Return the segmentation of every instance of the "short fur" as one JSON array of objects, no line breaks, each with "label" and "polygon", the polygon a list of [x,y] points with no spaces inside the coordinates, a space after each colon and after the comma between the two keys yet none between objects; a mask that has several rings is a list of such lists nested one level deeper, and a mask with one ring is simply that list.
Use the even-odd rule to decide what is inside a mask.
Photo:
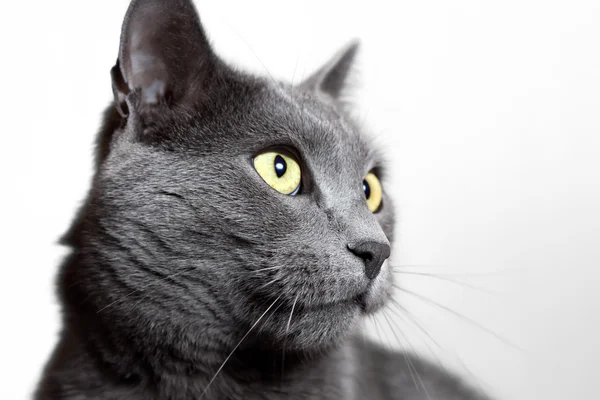
[{"label": "short fur", "polygon": [[[454,377],[415,357],[387,351],[359,336],[363,317],[378,310],[391,295],[392,275],[386,262],[374,280],[366,277],[364,261],[348,249],[356,243],[367,240],[388,245],[393,239],[394,217],[392,201],[385,193],[381,212],[373,213],[367,210],[361,180],[370,170],[385,178],[380,153],[341,107],[339,100],[358,45],[349,46],[301,85],[293,86],[237,71],[222,62],[211,49],[190,0],[135,0],[125,18],[118,62],[112,72],[115,99],[106,112],[103,127],[98,137],[96,170],[88,197],[63,242],[72,249],[59,271],[58,289],[63,308],[63,328],[60,341],[43,374],[35,399],[174,399],[484,399]],[[252,157],[268,148],[285,148],[296,156],[304,169],[302,192],[296,196],[285,196],[267,186],[252,167]],[[404,357],[410,357],[422,381],[416,386]]]}]

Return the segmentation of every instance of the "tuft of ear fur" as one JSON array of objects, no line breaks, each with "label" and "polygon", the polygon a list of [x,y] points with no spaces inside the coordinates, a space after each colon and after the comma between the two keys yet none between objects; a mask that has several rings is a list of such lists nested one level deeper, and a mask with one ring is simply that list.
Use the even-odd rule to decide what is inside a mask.
[{"label": "tuft of ear fur", "polygon": [[130,92],[140,90],[140,102],[144,105],[152,106],[163,102],[182,102],[200,91],[207,76],[216,64],[216,58],[201,25],[198,14],[191,0],[134,0],[130,5],[123,24],[119,54],[117,63],[111,71],[115,101],[122,116],[127,113],[125,100]]},{"label": "tuft of ear fur", "polygon": [[326,95],[334,100],[339,100],[342,93],[348,83],[347,81],[353,66],[355,58],[359,48],[359,40],[354,40],[348,44],[339,51],[324,65],[303,82],[299,86],[305,89]]}]

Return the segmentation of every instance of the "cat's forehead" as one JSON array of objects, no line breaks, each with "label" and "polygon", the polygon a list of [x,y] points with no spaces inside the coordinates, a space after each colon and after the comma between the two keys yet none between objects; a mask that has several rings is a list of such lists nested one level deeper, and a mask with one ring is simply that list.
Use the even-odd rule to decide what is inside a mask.
[{"label": "cat's forehead", "polygon": [[266,80],[259,89],[253,91],[244,99],[239,100],[245,103],[240,107],[244,115],[230,117],[238,123],[233,129],[237,132],[229,143],[236,142],[239,150],[257,152],[272,146],[288,146],[297,150],[306,161],[320,167],[335,167],[349,170],[353,169],[362,174],[365,168],[372,168],[380,163],[380,152],[373,140],[361,130],[359,126],[337,107],[339,106],[325,98],[321,98],[314,94],[291,86],[277,85]]},{"label": "cat's forehead", "polygon": [[[341,112],[334,103],[330,103],[327,99],[320,99],[311,93],[301,92],[295,95],[290,88],[291,97],[288,97],[288,105],[296,116],[295,129],[291,134],[297,137],[304,152],[313,157],[314,161],[326,166],[337,165],[346,168],[353,166],[362,174],[364,168],[371,168],[380,161],[378,152],[375,143],[345,114]],[[280,97],[286,98],[288,96],[280,95]]]}]

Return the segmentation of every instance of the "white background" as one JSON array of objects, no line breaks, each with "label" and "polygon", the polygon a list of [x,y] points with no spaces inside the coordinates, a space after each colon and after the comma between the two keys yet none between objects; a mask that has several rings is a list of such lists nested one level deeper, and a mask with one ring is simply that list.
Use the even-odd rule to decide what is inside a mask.
[{"label": "white background", "polygon": [[[218,52],[231,62],[261,74],[267,69],[276,78],[298,81],[353,36],[363,40],[355,102],[366,126],[387,146],[394,178],[385,189],[395,195],[400,217],[394,260],[405,271],[439,275],[397,275],[399,283],[467,316],[485,329],[406,294],[398,297],[439,344],[439,348],[407,321],[388,313],[414,347],[432,359],[432,351],[441,362],[502,399],[598,399],[600,344],[600,1],[505,0],[501,1],[431,0],[390,2],[308,1],[197,1],[203,21]],[[20,399],[28,397],[60,329],[52,282],[64,250],[55,244],[85,194],[91,171],[92,143],[102,110],[111,98],[109,71],[116,59],[120,27],[128,2],[124,0],[3,1],[0,7],[0,126],[1,131],[0,264],[0,399]],[[390,345],[398,346],[396,338],[384,329],[384,318],[370,329]],[[520,351],[484,330],[487,329],[515,344]]]}]

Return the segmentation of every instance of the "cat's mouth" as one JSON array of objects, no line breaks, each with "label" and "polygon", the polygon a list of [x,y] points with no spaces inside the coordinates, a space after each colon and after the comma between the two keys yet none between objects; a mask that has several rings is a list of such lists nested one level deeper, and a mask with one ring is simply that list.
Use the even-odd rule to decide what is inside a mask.
[{"label": "cat's mouth", "polygon": [[309,306],[303,308],[310,309],[322,309],[320,310],[344,306],[358,306],[362,314],[369,314],[374,312],[378,307],[373,305],[369,301],[370,296],[369,290],[364,291],[359,294],[349,298],[332,302],[323,303],[323,304]]},{"label": "cat's mouth", "polygon": [[347,309],[358,308],[362,315],[368,315],[377,312],[387,301],[389,297],[388,291],[383,290],[375,285],[369,285],[357,294],[354,294],[346,298],[342,299],[315,304],[298,304],[298,308],[310,311],[320,310],[325,311],[342,308]]},{"label": "cat's mouth", "polygon": [[[311,313],[318,311],[323,312],[329,312],[333,311],[337,312],[342,309],[358,308],[362,314],[368,314],[372,312],[372,308],[369,304],[369,291],[368,290],[348,298],[319,303],[307,304],[303,304],[299,301],[295,306],[295,312],[298,313],[306,312]],[[282,313],[290,313],[291,307],[284,307],[279,308]]]},{"label": "cat's mouth", "polygon": [[354,302],[360,307],[361,311],[363,314],[367,314],[368,312],[367,299],[368,294],[367,292],[363,292],[354,298]]}]

